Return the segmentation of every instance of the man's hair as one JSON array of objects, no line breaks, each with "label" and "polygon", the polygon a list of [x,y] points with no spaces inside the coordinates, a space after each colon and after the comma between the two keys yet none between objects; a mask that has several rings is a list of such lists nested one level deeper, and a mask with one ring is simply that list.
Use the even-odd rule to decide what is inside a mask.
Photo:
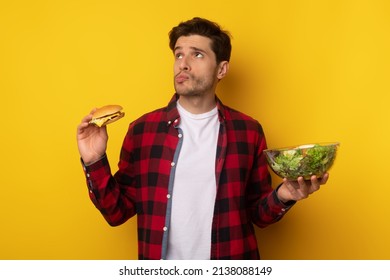
[{"label": "man's hair", "polygon": [[177,26],[173,28],[169,33],[169,40],[170,38],[169,47],[173,52],[177,41],[179,37],[183,36],[198,35],[203,36],[208,38],[212,40],[211,48],[215,54],[217,63],[224,61],[229,61],[231,53],[231,46],[230,35],[228,31],[222,30],[218,24],[203,18],[195,17],[195,18],[181,23]]}]

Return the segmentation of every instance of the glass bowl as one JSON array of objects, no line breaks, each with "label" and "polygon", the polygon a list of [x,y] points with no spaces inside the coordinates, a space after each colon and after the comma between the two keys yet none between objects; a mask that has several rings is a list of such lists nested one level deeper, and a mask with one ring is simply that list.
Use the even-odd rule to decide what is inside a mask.
[{"label": "glass bowl", "polygon": [[308,144],[297,146],[264,150],[268,163],[268,164],[275,174],[282,178],[286,178],[289,180],[295,180],[301,176],[307,181],[313,174],[320,178],[329,170],[335,161],[337,150],[339,146],[339,142],[333,142],[331,143]]}]

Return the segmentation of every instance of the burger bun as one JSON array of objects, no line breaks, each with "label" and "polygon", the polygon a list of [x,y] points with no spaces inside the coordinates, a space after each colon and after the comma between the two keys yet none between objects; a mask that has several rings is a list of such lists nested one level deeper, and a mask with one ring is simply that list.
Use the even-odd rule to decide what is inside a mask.
[{"label": "burger bun", "polygon": [[125,113],[120,111],[123,109],[122,106],[118,105],[106,105],[95,110],[92,115],[92,120],[88,123],[101,127],[108,124],[112,123],[124,117]]}]

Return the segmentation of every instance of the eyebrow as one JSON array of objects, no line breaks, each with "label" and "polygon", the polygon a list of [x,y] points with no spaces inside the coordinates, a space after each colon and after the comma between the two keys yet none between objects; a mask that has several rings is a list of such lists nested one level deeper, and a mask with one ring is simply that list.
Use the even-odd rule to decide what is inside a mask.
[{"label": "eyebrow", "polygon": [[[206,53],[206,51],[202,49],[195,47],[190,47],[190,49],[196,51],[204,53]],[[178,46],[174,48],[174,52],[176,52],[176,51],[181,49],[184,47]]]}]

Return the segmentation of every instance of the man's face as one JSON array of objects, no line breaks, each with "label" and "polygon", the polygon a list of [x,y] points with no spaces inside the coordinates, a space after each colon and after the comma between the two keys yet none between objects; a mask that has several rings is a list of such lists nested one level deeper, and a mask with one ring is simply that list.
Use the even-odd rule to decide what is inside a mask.
[{"label": "man's face", "polygon": [[211,39],[198,35],[192,35],[188,36],[183,36],[178,38],[174,50],[175,63],[174,61],[174,84],[176,92],[180,95],[185,96],[197,96],[210,94],[214,94],[216,86],[218,82],[218,71],[219,67],[216,62],[216,57],[211,48]]}]

